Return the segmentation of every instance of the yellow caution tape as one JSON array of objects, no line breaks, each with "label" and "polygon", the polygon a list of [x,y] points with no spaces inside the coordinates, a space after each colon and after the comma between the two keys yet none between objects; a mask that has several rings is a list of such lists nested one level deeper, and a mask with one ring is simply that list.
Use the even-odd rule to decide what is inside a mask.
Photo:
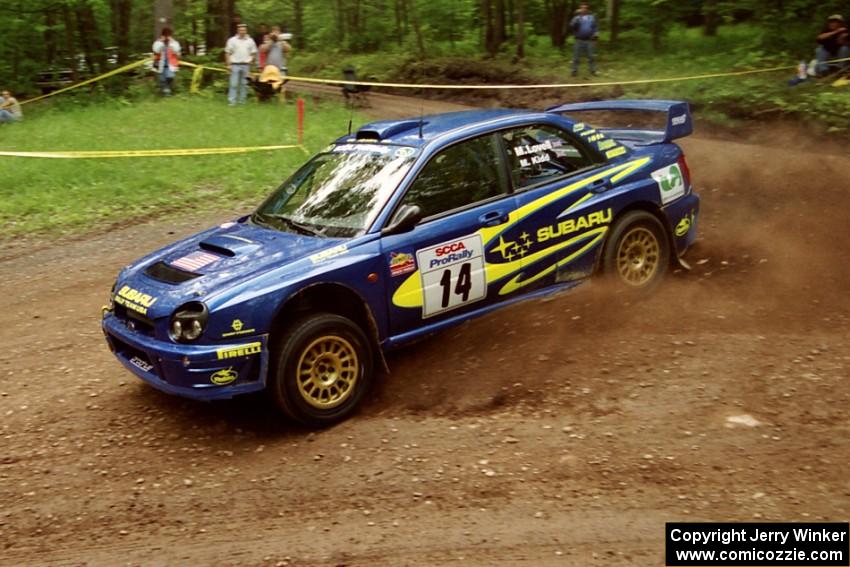
[{"label": "yellow caution tape", "polygon": [[[391,88],[475,90],[494,89],[499,90],[522,89],[537,89],[618,86],[689,81],[707,79],[750,75],[797,69],[797,64],[750,70],[712,73],[705,74],[664,78],[578,83],[522,84],[482,85],[444,84],[418,84],[369,81],[354,81],[295,76],[289,75],[287,79],[301,82],[337,85],[349,85]],[[113,70],[98,76],[40,96],[20,102],[21,105],[26,104],[69,91],[139,67],[150,61],[149,57]],[[228,73],[226,68],[197,64],[182,60],[181,65],[194,68],[190,92],[199,92],[203,71],[206,70]],[[827,61],[828,64],[850,61],[849,57]]]},{"label": "yellow caution tape", "polygon": [[192,76],[190,89],[190,93],[195,94],[199,93],[202,82],[204,66],[190,65],[195,67]]},{"label": "yellow caution tape", "polygon": [[70,151],[48,152],[28,152],[0,151],[0,156],[15,157],[65,159],[102,158],[141,157],[162,157],[185,156],[214,155],[231,154],[288,149],[300,149],[308,154],[307,149],[300,145],[271,145],[269,146],[235,147],[184,149],[166,149],[111,151]]},{"label": "yellow caution tape", "polygon": [[[323,83],[337,85],[350,85],[397,88],[436,89],[453,89],[457,90],[468,89],[517,89],[590,87],[617,86],[688,81],[714,78],[733,77],[798,69],[796,64],[751,70],[712,73],[706,74],[663,78],[581,83],[524,84],[482,85],[443,84],[420,84],[392,83],[368,81],[354,81],[327,79],[321,79],[288,75],[288,80],[312,83]],[[827,63],[834,63],[850,61],[850,58],[829,60]]]},{"label": "yellow caution tape", "polygon": [[97,82],[104,79],[133,69],[143,65],[151,59],[147,58],[126,65],[90,79],[76,83],[67,87],[33,98],[22,101],[19,103],[22,105],[34,102],[42,99],[69,91],[76,88]]}]

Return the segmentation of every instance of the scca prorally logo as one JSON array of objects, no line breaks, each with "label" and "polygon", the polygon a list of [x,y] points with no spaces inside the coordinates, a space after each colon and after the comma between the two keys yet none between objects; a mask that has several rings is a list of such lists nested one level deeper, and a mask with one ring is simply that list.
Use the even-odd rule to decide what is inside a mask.
[{"label": "scca prorally logo", "polygon": [[438,247],[435,252],[437,257],[438,257],[454,252],[458,252],[466,249],[465,244],[461,241]]},{"label": "scca prorally logo", "polygon": [[657,170],[652,173],[652,177],[657,183],[659,187],[662,203],[666,204],[685,194],[685,188],[684,179],[678,164],[673,164],[667,167]]}]

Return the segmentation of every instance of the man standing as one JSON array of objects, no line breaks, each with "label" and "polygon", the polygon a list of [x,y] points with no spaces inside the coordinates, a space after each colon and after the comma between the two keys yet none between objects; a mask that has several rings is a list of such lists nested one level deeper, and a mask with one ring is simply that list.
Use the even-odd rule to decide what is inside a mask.
[{"label": "man standing", "polygon": [[7,123],[19,121],[22,119],[22,112],[20,104],[12,95],[10,91],[4,90],[0,99],[0,123]]},{"label": "man standing", "polygon": [[228,39],[225,49],[225,61],[230,72],[230,80],[228,94],[228,102],[231,107],[238,103],[244,104],[247,97],[247,79],[257,52],[257,47],[254,41],[247,33],[247,25],[239,24],[237,28],[237,34]]},{"label": "man standing", "polygon": [[266,52],[265,65],[271,65],[275,66],[282,72],[286,72],[286,58],[291,50],[291,46],[286,39],[292,38],[290,33],[282,33],[279,26],[273,26],[271,32],[267,41],[260,47],[260,52]]},{"label": "man standing", "polygon": [[826,63],[833,59],[844,59],[850,57],[850,47],[848,43],[850,36],[843,16],[838,13],[829,17],[825,28],[817,37],[818,46],[816,50],[817,65],[816,70],[818,75],[825,75],[829,73],[829,68],[833,66],[842,69],[848,68],[848,62],[844,61],[832,64]]},{"label": "man standing", "polygon": [[181,52],[181,46],[172,36],[172,30],[168,27],[164,27],[161,33],[161,37],[153,43],[152,50],[154,54],[154,70],[158,73],[160,86],[164,96],[170,96],[172,92],[173,79],[179,66],[179,56]]},{"label": "man standing", "polygon": [[590,73],[595,76],[597,73],[594,58],[594,45],[598,35],[598,30],[596,17],[590,11],[588,3],[582,1],[576,14],[570,23],[570,27],[575,37],[572,67],[572,76],[577,76],[579,64],[582,53],[586,54],[589,61]]}]

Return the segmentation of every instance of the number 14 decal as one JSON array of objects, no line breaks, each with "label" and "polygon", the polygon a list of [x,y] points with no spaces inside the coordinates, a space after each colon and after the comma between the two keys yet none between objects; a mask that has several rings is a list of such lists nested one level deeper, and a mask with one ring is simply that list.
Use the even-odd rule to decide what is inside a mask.
[{"label": "number 14 decal", "polygon": [[[461,296],[460,302],[464,302],[468,301],[472,286],[471,279],[471,263],[468,262],[461,265],[460,269],[454,289],[455,295]],[[449,305],[451,297],[452,269],[445,269],[439,283],[443,287],[441,307],[445,310]]]},{"label": "number 14 decal", "polygon": [[423,317],[430,317],[474,302],[485,298],[487,289],[486,274],[484,263],[483,244],[480,235],[474,234],[456,240],[443,243],[417,251],[417,261],[420,267],[423,293]]}]

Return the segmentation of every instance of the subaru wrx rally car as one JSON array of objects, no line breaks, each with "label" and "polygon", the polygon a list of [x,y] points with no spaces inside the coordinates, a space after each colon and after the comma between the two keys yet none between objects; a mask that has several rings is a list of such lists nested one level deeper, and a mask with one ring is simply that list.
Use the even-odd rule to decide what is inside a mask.
[{"label": "subaru wrx rally car", "polygon": [[[367,392],[375,367],[385,367],[384,351],[519,300],[574,286],[598,273],[631,291],[651,290],[694,240],[700,199],[693,192],[684,153],[672,140],[693,132],[688,104],[674,101],[607,101],[554,106],[543,112],[499,109],[440,114],[407,120],[373,122],[337,140],[295,172],[251,214],[197,234],[140,259],[120,272],[101,323],[112,351],[129,370],[159,390],[196,399],[220,399],[265,389],[287,416],[312,426],[327,425],[348,416]],[[665,113],[665,130],[598,129],[570,117],[588,111],[642,110]]]}]

